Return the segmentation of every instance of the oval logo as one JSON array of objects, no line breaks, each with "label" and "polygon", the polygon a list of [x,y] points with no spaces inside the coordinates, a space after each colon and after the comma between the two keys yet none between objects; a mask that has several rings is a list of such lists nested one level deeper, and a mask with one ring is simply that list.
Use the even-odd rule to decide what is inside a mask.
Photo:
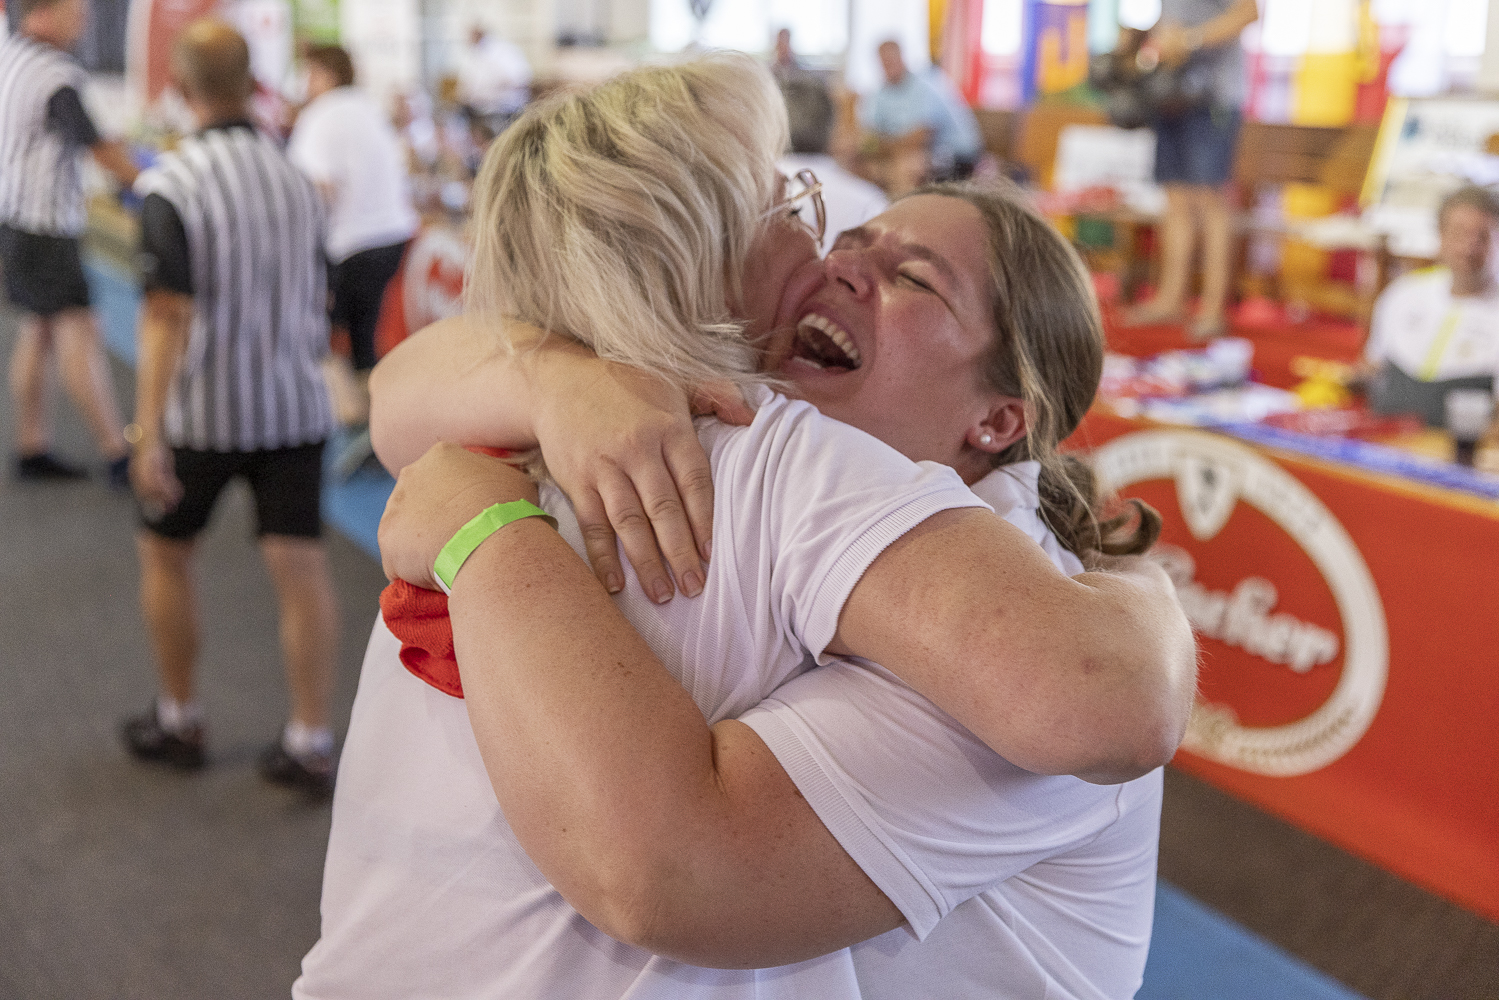
[{"label": "oval logo", "polygon": [[[1199,756],[1253,773],[1287,777],[1316,771],[1345,755],[1367,731],[1381,704],[1388,671],[1388,634],[1382,602],[1366,564],[1341,523],[1300,481],[1250,448],[1221,436],[1192,431],[1152,430],[1118,437],[1094,451],[1092,463],[1104,485],[1113,490],[1163,480],[1175,487],[1146,498],[1167,504],[1173,495],[1197,554],[1182,546],[1160,545],[1156,554],[1172,578],[1200,640],[1226,646],[1206,676],[1182,746]],[[1213,563],[1215,538],[1219,551],[1250,552],[1255,571],[1230,580]]]}]

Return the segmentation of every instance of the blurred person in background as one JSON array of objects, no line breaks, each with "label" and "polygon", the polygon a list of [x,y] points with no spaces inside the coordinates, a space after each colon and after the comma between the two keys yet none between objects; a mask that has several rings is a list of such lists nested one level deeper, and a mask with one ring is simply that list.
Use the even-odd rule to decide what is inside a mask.
[{"label": "blurred person in background", "polygon": [[1157,137],[1154,179],[1166,189],[1167,207],[1161,226],[1161,278],[1155,296],[1126,314],[1127,323],[1138,325],[1180,321],[1186,307],[1193,259],[1199,232],[1202,239],[1203,274],[1201,296],[1189,330],[1192,339],[1206,340],[1226,332],[1225,311],[1232,274],[1233,208],[1226,186],[1232,171],[1247,88],[1240,32],[1259,17],[1256,0],[1162,0],[1160,17],[1144,46],[1174,78],[1174,91],[1155,113],[1152,124]]},{"label": "blurred person in background", "polygon": [[1499,292],[1490,269],[1493,227],[1499,222],[1499,203],[1491,192],[1471,184],[1446,195],[1438,210],[1439,246],[1435,265],[1410,272],[1393,281],[1377,299],[1359,373],[1367,380],[1371,407],[1383,413],[1416,412],[1433,427],[1444,424],[1444,396],[1450,389],[1479,389],[1492,392],[1499,367]]},{"label": "blurred person in background", "polygon": [[783,27],[777,31],[774,44],[772,59],[770,67],[772,75],[778,83],[784,84],[789,80],[802,76],[806,71],[792,48],[792,34],[789,28]]},{"label": "blurred person in background", "polygon": [[135,443],[129,473],[143,511],[137,545],[141,566],[141,602],[158,669],[159,695],[147,713],[124,722],[122,736],[131,755],[188,771],[206,764],[205,730],[195,682],[198,653],[197,609],[192,577],[196,541],[229,479],[246,478],[254,498],[259,545],[278,599],[282,648],[291,702],[289,724],[259,760],[264,778],[321,795],[331,790],[336,756],[327,708],[334,674],[339,615],[320,532],[321,453],[333,420],[320,366],[328,341],[323,205],[315,187],[247,117],[252,88],[248,46],[233,26],[211,19],[190,23],[173,45],[172,73],[200,129],[140,176],[135,189],[143,198],[141,230],[144,296],[139,333]]},{"label": "blurred person in background", "polygon": [[326,249],[330,265],[331,316],[333,325],[348,331],[351,346],[352,380],[341,367],[335,383],[348,386],[338,418],[355,432],[336,464],[348,476],[373,455],[368,436],[368,376],[376,361],[375,338],[386,288],[397,273],[408,243],[418,230],[420,220],[413,205],[406,160],[398,134],[374,100],[355,84],[354,65],[348,53],[336,45],[315,45],[306,50],[308,103],[300,114],[287,150],[288,158],[315,183],[329,209]]},{"label": "blurred person in background", "polygon": [[9,371],[16,425],[16,475],[22,480],[81,479],[87,472],[52,455],[48,399],[49,360],[56,356],[66,392],[81,413],[108,468],[109,482],[118,489],[126,486],[128,457],[121,417],[82,266],[79,239],[87,223],[81,166],[85,153],[126,186],[134,181],[138,171],[122,143],[102,138],[81,100],[88,73],[68,52],[81,37],[88,15],[83,0],[14,0],[19,30],[0,44],[0,254],[9,301],[22,312]]},{"label": "blurred person in background", "polygon": [[532,69],[522,50],[515,44],[490,32],[481,25],[475,24],[470,28],[468,48],[462,53],[457,69],[458,97],[484,123],[492,139],[529,101]]},{"label": "blurred person in background", "polygon": [[[878,186],[843,168],[828,151],[836,117],[833,102],[824,83],[816,76],[803,75],[777,81],[788,113],[791,152],[778,161],[778,167],[793,183],[793,188],[806,187],[801,172],[810,170],[820,182],[826,232],[836,234],[862,225],[888,208],[888,199]],[[810,205],[798,211],[811,211]]]},{"label": "blurred person in background", "polygon": [[898,41],[886,40],[877,49],[886,81],[869,100],[861,121],[867,133],[860,154],[870,176],[894,198],[927,181],[961,180],[971,176],[983,152],[982,140],[975,116],[935,66],[925,75],[908,69]]}]

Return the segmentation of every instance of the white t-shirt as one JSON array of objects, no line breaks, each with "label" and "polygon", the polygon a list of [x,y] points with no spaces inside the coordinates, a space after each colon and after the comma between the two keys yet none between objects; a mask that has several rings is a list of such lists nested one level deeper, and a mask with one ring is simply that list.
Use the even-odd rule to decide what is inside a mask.
[{"label": "white t-shirt", "polygon": [[[442,694],[409,674],[398,661],[398,643],[378,622],[367,651],[337,783],[322,900],[322,939],[305,958],[295,997],[681,997],[712,988],[713,996],[856,996],[852,967],[846,952],[781,970],[731,972],[690,968],[611,940],[583,920],[542,877],[517,843],[496,803],[462,701]],[[895,539],[942,509],[983,506],[951,469],[930,463],[915,464],[868,435],[825,417],[807,403],[767,398],[748,429],[701,421],[698,429],[713,466],[716,495],[713,554],[703,595],[657,606],[644,596],[629,567],[619,606],[712,722],[739,715],[808,665],[807,651],[820,652],[832,639],[843,603],[870,563]],[[542,504],[557,515],[562,536],[582,555],[585,549],[570,507],[556,488],[546,488]]]},{"label": "white t-shirt", "polygon": [[530,65],[521,49],[513,43],[491,34],[486,34],[477,45],[471,45],[460,55],[457,70],[459,98],[483,114],[506,114],[520,111],[528,99],[532,73]]},{"label": "white t-shirt", "polygon": [[[715,554],[704,596],[657,606],[642,597],[632,577],[621,599],[626,614],[713,721],[741,714],[776,693],[744,718],[759,731],[839,840],[902,909],[915,931],[903,929],[798,965],[745,972],[685,966],[612,940],[589,925],[551,888],[514,840],[493,796],[463,704],[414,678],[397,662],[397,642],[379,622],[370,640],[339,776],[323,894],[323,937],[305,959],[295,998],[376,997],[800,998],[823,1000],[928,995],[1043,996],[1036,983],[1052,982],[1055,996],[1125,995],[1137,987],[1150,932],[1160,774],[1120,788],[1101,788],[1068,778],[1038,778],[1010,766],[889,674],[871,664],[838,661],[807,673],[796,636],[816,651],[825,647],[851,585],[889,541],[936,510],[977,504],[945,468],[915,465],[859,432],[777,396],[746,431],[709,423],[700,429],[716,473]],[[1059,547],[1034,512],[1034,464],[992,473],[980,486],[1068,573],[1082,568]],[[569,507],[551,490],[543,498],[576,550],[583,551]],[[998,993],[994,984],[1019,984],[1014,994]]]},{"label": "white t-shirt", "polygon": [[[741,719],[762,737],[839,843],[903,913],[909,925],[849,948],[863,1000],[920,998],[1117,998],[1133,996],[1141,984],[1152,927],[1162,783],[1160,770],[1121,786],[1096,786],[1071,777],[1036,776],[1005,761],[945,713],[875,663],[848,659],[811,671],[789,681]],[[1062,547],[1037,515],[1036,462],[996,470],[973,487],[979,496],[1040,544],[1061,571],[1073,576],[1084,567]]]},{"label": "white t-shirt", "polygon": [[1365,348],[1365,358],[1376,364],[1388,360],[1412,378],[1428,381],[1499,374],[1499,288],[1491,287],[1481,296],[1454,298],[1451,293],[1452,277],[1450,269],[1438,266],[1411,272],[1391,283],[1378,298],[1372,319],[1369,339]]},{"label": "white t-shirt", "polygon": [[321,187],[332,188],[327,246],[328,257],[336,264],[359,252],[402,242],[414,236],[420,221],[413,204],[402,146],[393,126],[371,98],[356,87],[344,86],[322,93],[301,111],[289,141],[287,157]]}]

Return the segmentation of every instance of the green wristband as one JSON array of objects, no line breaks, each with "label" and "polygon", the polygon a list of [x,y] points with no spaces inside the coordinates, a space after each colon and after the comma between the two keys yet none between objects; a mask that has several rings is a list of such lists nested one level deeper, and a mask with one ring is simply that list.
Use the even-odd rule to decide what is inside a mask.
[{"label": "green wristband", "polygon": [[557,520],[526,499],[512,502],[495,504],[481,512],[455,533],[442,549],[434,563],[434,573],[444,593],[449,593],[455,576],[466,560],[481,543],[501,528],[515,521],[530,517],[541,517],[556,529]]}]

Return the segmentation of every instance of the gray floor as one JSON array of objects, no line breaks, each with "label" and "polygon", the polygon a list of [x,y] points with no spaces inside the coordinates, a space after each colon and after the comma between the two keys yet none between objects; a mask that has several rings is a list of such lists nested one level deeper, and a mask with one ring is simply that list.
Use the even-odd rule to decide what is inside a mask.
[{"label": "gray floor", "polygon": [[[201,692],[209,714],[211,766],[205,773],[187,776],[132,762],[121,749],[117,733],[121,716],[141,711],[155,694],[151,662],[137,607],[132,503],[94,481],[67,485],[17,485],[9,474],[14,438],[7,395],[0,407],[0,591],[0,998],[285,998],[302,956],[314,940],[329,808],[260,781],[253,768],[257,752],[280,732],[286,705],[271,588],[253,543],[247,494],[228,495],[201,545],[199,581],[203,624]],[[344,727],[383,576],[374,561],[332,531],[328,545],[344,616],[335,724]],[[72,408],[60,399],[57,450],[80,460],[93,454]],[[9,358],[14,322],[0,315],[0,358]],[[117,373],[128,412],[129,388],[122,369]]]}]

